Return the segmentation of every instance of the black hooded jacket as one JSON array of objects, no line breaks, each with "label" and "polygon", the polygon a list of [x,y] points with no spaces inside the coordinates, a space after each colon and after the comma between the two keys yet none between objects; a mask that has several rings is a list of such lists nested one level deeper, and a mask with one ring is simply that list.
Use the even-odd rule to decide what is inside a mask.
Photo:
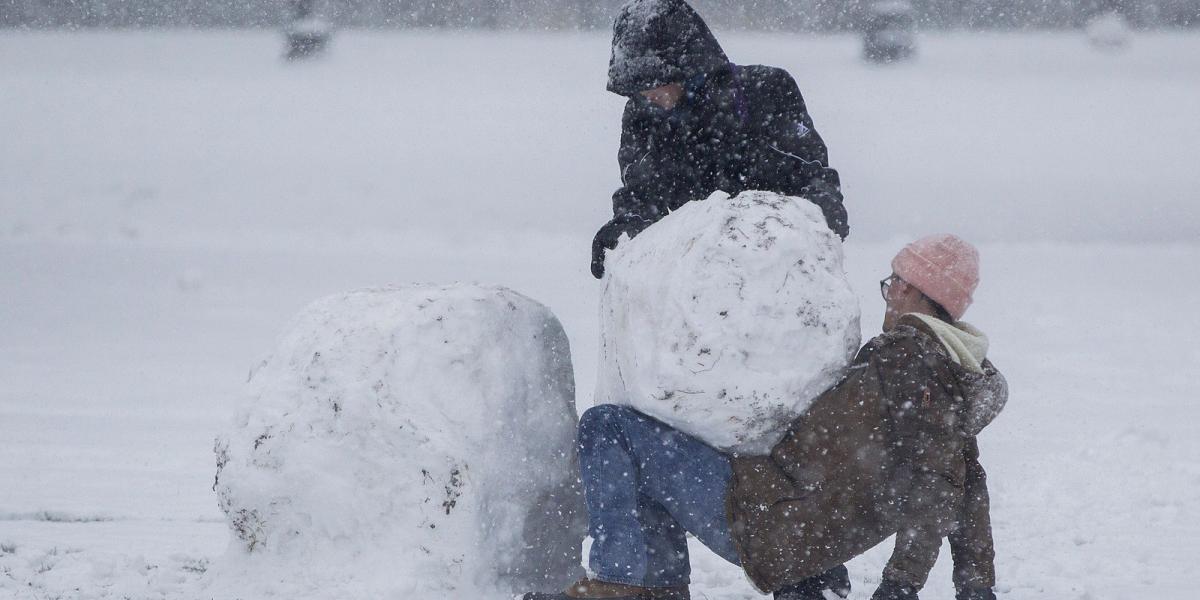
[{"label": "black hooded jacket", "polygon": [[[624,185],[613,194],[614,218],[598,233],[594,244],[593,272],[603,272],[603,248],[613,248],[621,232],[633,236],[688,201],[703,199],[718,189],[733,195],[746,190],[764,190],[807,198],[821,208],[831,229],[844,238],[849,230],[837,172],[828,166],[827,148],[815,129],[795,80],[783,69],[757,65],[743,66],[731,64],[707,25],[684,0],[635,0],[625,5],[615,20],[607,89],[630,98],[623,114],[621,147],[618,156]],[[683,82],[687,93],[679,105],[668,111],[645,100],[637,92],[674,82]]]}]

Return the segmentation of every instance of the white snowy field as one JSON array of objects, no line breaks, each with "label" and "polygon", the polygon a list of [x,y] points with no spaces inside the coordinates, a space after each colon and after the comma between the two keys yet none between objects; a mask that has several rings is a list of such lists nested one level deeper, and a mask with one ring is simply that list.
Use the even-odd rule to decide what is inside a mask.
[{"label": "white snowy field", "polygon": [[[604,35],[342,33],[325,61],[304,65],[282,65],[275,33],[0,33],[0,52],[0,598],[189,598],[207,563],[224,551],[229,537],[212,492],[214,435],[224,430],[250,367],[268,352],[287,318],[316,297],[372,284],[465,281],[505,284],[552,307],[572,338],[580,409],[589,407],[595,375],[598,285],[587,272],[591,234],[607,218],[622,100],[603,91],[608,42]],[[950,230],[981,243],[983,282],[967,318],[992,335],[992,357],[1009,379],[1013,394],[1005,412],[980,438],[990,476],[1001,598],[1184,600],[1195,596],[1194,559],[1200,552],[1200,410],[1193,380],[1199,373],[1200,201],[1200,35],[1137,34],[1126,53],[1099,53],[1071,34],[925,36],[916,62],[885,69],[860,63],[855,38],[718,33],[734,61],[783,65],[796,76],[843,179],[852,228],[846,262],[864,309],[864,338],[876,334],[882,311],[877,284],[898,246],[919,234]],[[693,566],[697,598],[756,598],[737,569],[699,553]],[[851,564],[856,600],[868,599],[889,549],[879,548]],[[946,555],[922,595],[931,600],[953,597]]]}]

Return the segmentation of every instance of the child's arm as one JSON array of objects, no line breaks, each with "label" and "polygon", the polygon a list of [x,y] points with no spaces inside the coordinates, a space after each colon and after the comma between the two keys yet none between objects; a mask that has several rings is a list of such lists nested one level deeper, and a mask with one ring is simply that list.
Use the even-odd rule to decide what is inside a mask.
[{"label": "child's arm", "polygon": [[953,577],[958,600],[983,600],[996,598],[992,590],[995,584],[994,560],[995,556],[990,520],[990,506],[985,472],[979,461],[979,453],[976,439],[972,436],[964,448],[964,457],[966,461],[965,495],[961,514],[956,529],[948,536],[954,564]]}]

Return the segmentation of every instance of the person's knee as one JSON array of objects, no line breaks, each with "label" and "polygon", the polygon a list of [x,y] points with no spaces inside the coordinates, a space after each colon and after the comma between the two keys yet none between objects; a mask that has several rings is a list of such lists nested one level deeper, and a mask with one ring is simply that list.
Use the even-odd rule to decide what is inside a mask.
[{"label": "person's knee", "polygon": [[598,438],[607,438],[617,431],[620,424],[635,413],[631,407],[608,404],[600,404],[587,409],[580,418],[578,433],[580,445],[594,442]]}]

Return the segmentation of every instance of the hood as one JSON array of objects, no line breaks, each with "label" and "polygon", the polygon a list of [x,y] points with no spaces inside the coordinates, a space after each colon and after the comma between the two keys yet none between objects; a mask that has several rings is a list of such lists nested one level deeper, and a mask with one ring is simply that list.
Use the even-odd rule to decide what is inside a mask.
[{"label": "hood", "polygon": [[988,339],[984,333],[968,323],[961,321],[951,324],[931,316],[915,313],[911,313],[905,316],[917,320],[941,342],[952,360],[969,371],[975,373],[983,373],[983,363],[986,357],[989,344]]},{"label": "hood", "polygon": [[932,334],[941,344],[953,362],[963,367],[957,373],[957,378],[962,395],[968,405],[963,426],[964,431],[970,435],[977,435],[1002,411],[1008,400],[1008,386],[1005,378],[986,357],[988,349],[988,339],[981,331],[967,323],[961,321],[951,324],[929,316],[913,313],[903,316],[901,321]]},{"label": "hood", "polygon": [[729,60],[707,25],[696,11],[683,0],[632,0],[621,8],[614,22],[611,57],[609,66],[607,90],[627,97],[669,83],[686,81],[695,76],[729,69]]}]

